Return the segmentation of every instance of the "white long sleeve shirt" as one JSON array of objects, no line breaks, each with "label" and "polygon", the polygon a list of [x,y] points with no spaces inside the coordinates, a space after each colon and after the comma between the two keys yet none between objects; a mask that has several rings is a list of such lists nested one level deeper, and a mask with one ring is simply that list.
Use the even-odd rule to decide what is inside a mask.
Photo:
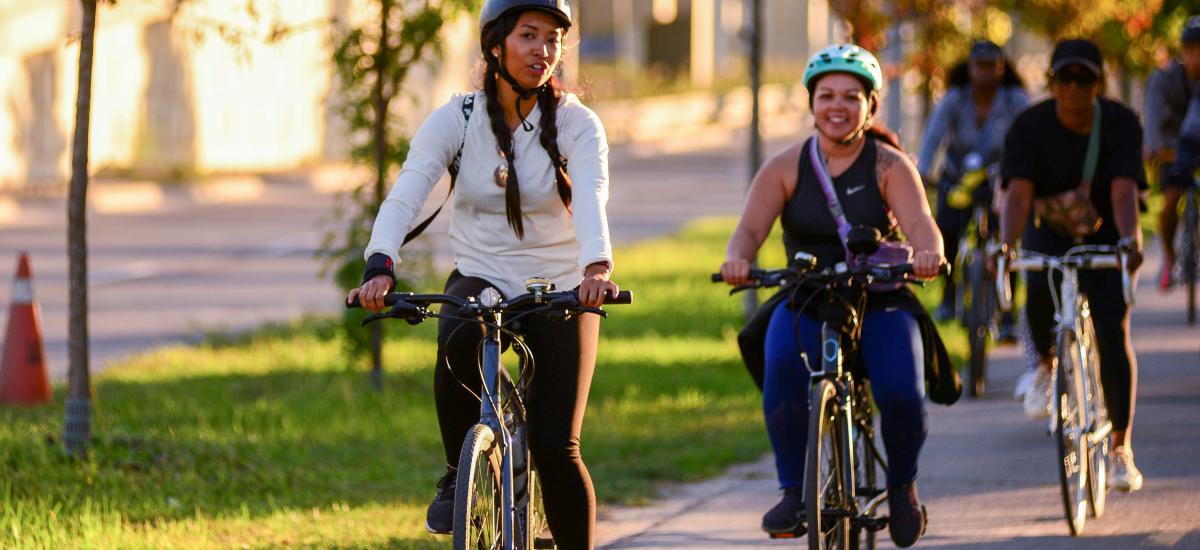
[{"label": "white long sleeve shirt", "polygon": [[524,280],[536,276],[549,277],[562,291],[579,285],[586,266],[599,262],[613,264],[605,207],[608,199],[608,146],[601,120],[573,94],[564,94],[557,110],[558,143],[572,181],[572,209],[569,213],[558,195],[550,157],[539,141],[541,111],[536,106],[526,119],[535,127],[531,132],[519,127],[514,132],[515,167],[519,178],[525,239],[518,239],[505,217],[505,189],[494,182],[494,172],[503,162],[492,130],[484,92],[475,92],[475,106],[468,122],[462,112],[463,95],[458,94],[428,117],[414,136],[408,157],[376,219],[364,259],[381,252],[398,264],[400,247],[406,234],[418,221],[417,216],[431,190],[453,160],[461,144],[462,150],[449,235],[456,267],[463,275],[480,277],[494,283],[507,298],[525,293]]}]

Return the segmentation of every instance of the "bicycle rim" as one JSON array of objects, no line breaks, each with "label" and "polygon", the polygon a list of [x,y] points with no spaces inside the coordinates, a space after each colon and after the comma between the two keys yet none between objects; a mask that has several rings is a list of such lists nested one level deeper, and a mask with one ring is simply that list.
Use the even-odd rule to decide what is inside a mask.
[{"label": "bicycle rim", "polygon": [[843,449],[839,442],[839,422],[842,412],[836,400],[835,388],[831,382],[823,379],[814,391],[810,411],[806,470],[805,499],[808,525],[809,549],[846,549],[850,521],[844,514],[850,509],[848,488],[844,484],[846,475]]},{"label": "bicycle rim", "polygon": [[1072,536],[1078,536],[1082,532],[1087,513],[1085,505],[1087,498],[1087,465],[1085,413],[1084,409],[1079,348],[1073,333],[1065,332],[1060,335],[1058,346],[1058,371],[1055,380],[1054,406],[1055,422],[1054,438],[1058,452],[1058,468],[1065,515]]},{"label": "bicycle rim", "polygon": [[[1090,431],[1095,432],[1109,421],[1103,390],[1099,378],[1099,361],[1094,332],[1090,316],[1085,316],[1083,320],[1084,336],[1083,346],[1080,346],[1082,364],[1086,365]],[[1091,515],[1098,518],[1103,516],[1106,507],[1107,485],[1107,458],[1111,443],[1107,436],[1088,446],[1088,499]]]},{"label": "bicycle rim", "polygon": [[[855,405],[859,417],[853,437],[855,458],[855,479],[858,485],[857,492],[860,510],[872,498],[882,490],[877,485],[878,464],[872,440],[874,429],[869,400],[864,399]],[[852,522],[851,531],[851,548],[855,550],[870,550],[875,547],[876,531],[869,528],[859,522]],[[867,393],[868,387],[864,385],[860,390]]]},{"label": "bicycle rim", "polygon": [[465,441],[459,460],[454,516],[453,550],[493,550],[503,546],[502,518],[501,459],[499,449],[495,442],[495,435],[488,426],[480,424],[474,426]]}]

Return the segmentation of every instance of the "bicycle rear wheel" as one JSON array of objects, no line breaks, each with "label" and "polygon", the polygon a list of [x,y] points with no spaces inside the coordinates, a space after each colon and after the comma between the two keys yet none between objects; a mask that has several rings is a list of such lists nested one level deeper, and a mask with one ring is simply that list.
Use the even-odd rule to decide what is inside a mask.
[{"label": "bicycle rear wheel", "polygon": [[[1099,376],[1099,361],[1094,332],[1090,315],[1084,315],[1082,319],[1083,332],[1081,364],[1085,365],[1089,433],[1106,432],[1110,421]],[[1088,446],[1088,500],[1092,516],[1098,518],[1103,516],[1106,507],[1107,485],[1107,459],[1110,448],[1110,438],[1106,435]]]},{"label": "bicycle rear wheel", "polygon": [[968,392],[971,397],[982,397],[986,390],[987,345],[990,327],[994,309],[993,296],[987,275],[983,250],[974,249],[963,280],[969,281],[970,303],[965,325],[968,334],[969,348],[969,369]]},{"label": "bicycle rear wheel", "polygon": [[852,485],[845,483],[848,476],[847,451],[845,444],[848,434],[844,434],[844,413],[838,403],[835,386],[829,380],[821,380],[814,389],[811,397],[807,449],[805,495],[809,548],[817,550],[849,548],[850,504]]},{"label": "bicycle rear wheel", "polygon": [[503,543],[501,468],[502,458],[493,431],[486,425],[476,424],[465,440],[459,459],[454,511],[453,550],[480,550],[499,548]]},{"label": "bicycle rear wheel", "polygon": [[1076,536],[1082,533],[1087,514],[1086,502],[1088,490],[1087,469],[1087,444],[1084,399],[1080,348],[1075,334],[1071,331],[1063,331],[1059,336],[1057,353],[1058,357],[1058,367],[1055,382],[1054,404],[1055,424],[1054,434],[1059,460],[1058,468],[1065,514],[1071,535]]}]

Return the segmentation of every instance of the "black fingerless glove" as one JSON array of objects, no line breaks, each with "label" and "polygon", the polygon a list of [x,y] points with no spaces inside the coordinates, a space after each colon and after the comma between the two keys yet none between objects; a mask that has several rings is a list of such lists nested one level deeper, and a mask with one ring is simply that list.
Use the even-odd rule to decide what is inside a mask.
[{"label": "black fingerless glove", "polygon": [[365,272],[363,276],[363,284],[376,276],[385,275],[391,278],[393,289],[396,282],[391,258],[384,254],[380,253],[375,253],[368,258]]}]

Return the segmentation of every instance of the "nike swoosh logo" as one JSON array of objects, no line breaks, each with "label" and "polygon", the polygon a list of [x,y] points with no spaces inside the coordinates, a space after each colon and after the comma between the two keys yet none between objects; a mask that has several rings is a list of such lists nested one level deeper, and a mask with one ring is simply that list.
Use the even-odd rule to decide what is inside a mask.
[{"label": "nike swoosh logo", "polygon": [[865,189],[866,185],[865,184],[857,187],[853,187],[847,188],[846,194],[848,195],[848,196],[856,193],[861,190]]}]

